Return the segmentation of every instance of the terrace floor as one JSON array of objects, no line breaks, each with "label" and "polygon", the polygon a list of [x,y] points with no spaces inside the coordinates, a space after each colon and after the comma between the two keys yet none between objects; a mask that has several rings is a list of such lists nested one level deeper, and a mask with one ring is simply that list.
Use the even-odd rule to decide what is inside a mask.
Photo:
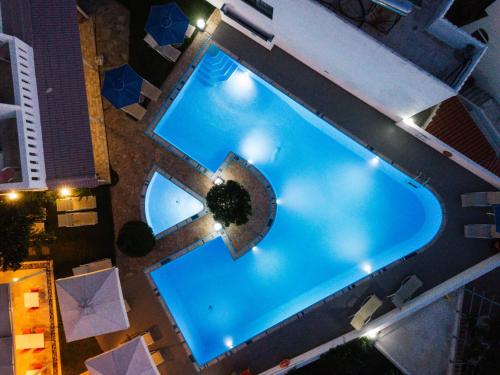
[{"label": "terrace floor", "polygon": [[[409,274],[415,274],[424,281],[423,292],[493,254],[492,242],[482,240],[464,240],[463,225],[467,223],[489,223],[492,219],[480,210],[471,208],[463,209],[460,205],[460,194],[472,191],[484,191],[494,189],[489,185],[399,128],[388,118],[315,72],[278,48],[268,51],[225,24],[219,23],[215,12],[206,33],[196,35],[190,46],[183,54],[162,86],[163,95],[157,103],[150,103],[144,122],[137,122],[105,101],[104,108],[111,163],[120,176],[120,181],[111,191],[115,233],[126,221],[141,219],[140,194],[145,180],[152,167],[157,165],[195,191],[202,193],[212,184],[207,177],[145,135],[144,131],[163,101],[194,58],[212,31],[214,40],[284,88],[322,113],[348,132],[373,146],[377,152],[396,162],[411,174],[421,173],[431,178],[430,183],[441,199],[446,213],[446,222],[443,232],[430,247],[336,298],[323,304],[282,328],[230,355],[220,362],[202,371],[203,374],[226,374],[249,367],[255,373],[276,365],[280,360],[294,356],[351,330],[348,317],[354,313],[363,299],[371,292],[383,297],[396,290],[402,279]],[[98,339],[105,350],[146,328],[154,326],[160,332],[155,348],[169,348],[171,354],[160,369],[163,374],[193,374],[197,373],[173,328],[164,314],[154,293],[149,288],[143,272],[144,268],[206,236],[210,227],[204,218],[160,240],[154,250],[144,258],[130,259],[117,252],[117,261],[123,280],[124,295],[133,309],[130,314],[131,330]],[[106,52],[107,41],[99,37],[108,24],[97,22],[98,53]],[[387,312],[393,307],[386,300],[377,315]]]}]

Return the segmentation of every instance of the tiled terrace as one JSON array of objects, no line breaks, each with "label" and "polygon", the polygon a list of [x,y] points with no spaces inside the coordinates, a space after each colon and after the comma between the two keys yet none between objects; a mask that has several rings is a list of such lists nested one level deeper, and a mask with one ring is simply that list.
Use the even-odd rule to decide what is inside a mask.
[{"label": "tiled terrace", "polygon": [[[41,350],[27,350],[23,351],[15,350],[16,374],[25,374],[28,370],[32,369],[34,364],[42,364],[44,368],[44,374],[57,375],[61,374],[57,315],[55,301],[55,291],[53,285],[53,271],[51,261],[43,262],[25,262],[20,269],[16,271],[0,272],[0,283],[11,283],[13,336],[21,334],[23,329],[41,327],[45,329],[45,348]],[[40,295],[40,307],[36,309],[27,309],[24,305],[24,293],[29,292],[33,288],[38,288]]]},{"label": "tiled terrace", "polygon": [[[115,233],[126,221],[140,219],[140,196],[144,181],[153,166],[157,165],[198,193],[203,194],[211,185],[211,181],[188,164],[147,137],[144,132],[162,102],[195,57],[210,33],[214,30],[213,39],[284,88],[324,114],[344,129],[374,147],[377,152],[396,162],[413,175],[421,172],[431,179],[430,185],[440,197],[446,212],[446,224],[442,233],[429,248],[363,283],[355,288],[325,303],[284,327],[273,332],[203,371],[204,374],[224,374],[250,367],[255,373],[277,364],[281,359],[293,356],[346,332],[350,329],[348,316],[354,313],[362,299],[371,292],[383,296],[394,291],[405,276],[415,273],[425,282],[422,291],[430,288],[492,254],[490,241],[463,239],[463,224],[489,222],[491,218],[474,209],[460,208],[460,193],[487,190],[492,187],[394,125],[392,121],[369,106],[324,78],[276,47],[270,52],[257,45],[225,24],[219,24],[214,17],[205,34],[198,34],[190,47],[184,53],[162,87],[164,93],[159,102],[150,104],[145,120],[141,122],[134,121],[105,102],[105,115],[111,162],[121,180],[112,190],[112,199]],[[160,368],[163,374],[196,374],[195,370],[155,296],[149,288],[143,273],[144,268],[207,235],[211,228],[206,217],[160,240],[152,253],[142,259],[129,259],[118,252],[117,261],[123,280],[124,293],[132,308],[130,315],[131,329],[126,332],[99,338],[102,347],[107,350],[140,330],[153,326],[160,332],[155,348],[168,348],[171,354]],[[98,53],[106,53],[107,43],[105,30],[108,24],[97,22]],[[379,314],[393,308],[386,301]],[[123,54],[128,46],[122,46]]]}]

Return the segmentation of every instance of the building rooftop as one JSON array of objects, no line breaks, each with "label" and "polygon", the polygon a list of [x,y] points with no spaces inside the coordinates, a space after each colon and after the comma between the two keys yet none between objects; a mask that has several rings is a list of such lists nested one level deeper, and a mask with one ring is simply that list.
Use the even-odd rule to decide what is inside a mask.
[{"label": "building rooftop", "polygon": [[[376,5],[370,0],[349,0],[345,1],[331,0],[316,0],[321,4],[334,12],[398,54],[454,88],[459,87],[468,75],[470,70],[471,64],[475,65],[485,48],[467,34],[446,20],[444,16],[454,0],[423,0],[418,2],[422,6],[414,8],[407,16],[400,16],[395,13]],[[469,44],[474,44],[475,48],[470,61],[464,49]]]},{"label": "building rooftop", "polygon": [[62,184],[92,187],[98,184],[95,170],[85,88],[80,40],[75,0],[1,0],[0,4],[4,34],[15,36],[33,47],[43,139],[47,184],[49,188]]}]

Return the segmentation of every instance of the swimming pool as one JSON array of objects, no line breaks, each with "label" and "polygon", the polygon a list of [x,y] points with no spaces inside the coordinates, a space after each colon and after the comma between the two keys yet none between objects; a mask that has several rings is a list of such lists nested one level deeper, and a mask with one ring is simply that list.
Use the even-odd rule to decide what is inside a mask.
[{"label": "swimming pool", "polygon": [[154,134],[165,140],[211,171],[217,170],[229,151],[233,151],[251,163],[262,172],[272,185],[279,202],[273,226],[256,248],[235,261],[220,236],[151,271],[151,276],[198,364],[202,365],[332,294],[429,243],[438,232],[442,221],[442,210],[438,200],[431,191],[415,182],[411,178],[308,110],[212,45],[154,130]]}]

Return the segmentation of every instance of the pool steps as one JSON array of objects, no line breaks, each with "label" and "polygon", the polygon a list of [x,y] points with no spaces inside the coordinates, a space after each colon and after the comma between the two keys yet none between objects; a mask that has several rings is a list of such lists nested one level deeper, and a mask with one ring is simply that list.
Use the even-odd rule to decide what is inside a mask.
[{"label": "pool steps", "polygon": [[211,53],[207,54],[204,59],[204,63],[199,65],[197,75],[200,80],[206,84],[210,86],[215,86],[217,83],[225,81],[230,78],[230,77],[237,67],[237,64],[228,56],[220,51],[213,54]]}]

